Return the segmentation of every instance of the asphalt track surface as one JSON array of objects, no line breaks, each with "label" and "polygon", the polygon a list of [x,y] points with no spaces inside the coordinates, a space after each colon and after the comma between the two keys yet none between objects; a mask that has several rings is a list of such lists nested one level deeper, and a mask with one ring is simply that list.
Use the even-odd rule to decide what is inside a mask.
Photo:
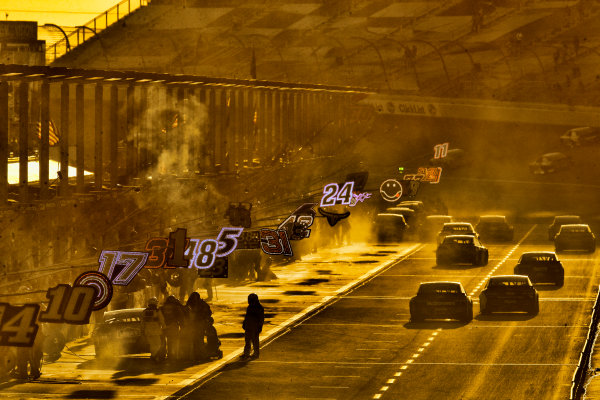
[{"label": "asphalt track surface", "polygon": [[[488,266],[435,266],[435,244],[428,244],[404,260],[393,264],[388,269],[262,348],[260,358],[249,362],[237,361],[229,364],[202,385],[173,397],[191,399],[426,399],[568,399],[571,378],[584,342],[597,287],[598,254],[564,253],[559,255],[565,268],[565,283],[563,287],[536,285],[540,296],[540,313],[535,316],[519,313],[508,313],[483,316],[479,314],[478,296],[488,276],[500,274],[511,274],[520,254],[526,251],[554,250],[548,239],[545,225],[517,225],[514,244],[486,244],[490,254]],[[420,282],[438,280],[460,281],[475,301],[473,322],[467,324],[445,320],[409,323],[409,298],[415,294]]]}]

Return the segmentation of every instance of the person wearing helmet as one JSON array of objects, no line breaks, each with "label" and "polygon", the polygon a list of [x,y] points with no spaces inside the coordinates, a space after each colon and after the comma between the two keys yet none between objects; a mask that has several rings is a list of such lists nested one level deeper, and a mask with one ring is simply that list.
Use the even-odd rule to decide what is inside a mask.
[{"label": "person wearing helmet", "polygon": [[148,301],[148,306],[143,312],[143,324],[144,334],[149,345],[149,349],[151,354],[150,358],[156,362],[163,361],[165,354],[165,340],[163,334],[163,330],[165,327],[165,321],[162,312],[158,310],[158,299],[154,297]]},{"label": "person wearing helmet", "polygon": [[264,319],[264,309],[259,300],[258,296],[254,292],[248,296],[248,305],[242,327],[245,331],[245,344],[243,357],[250,357],[250,350],[253,346],[253,357],[258,359],[260,350],[259,339],[259,335],[262,330]]}]

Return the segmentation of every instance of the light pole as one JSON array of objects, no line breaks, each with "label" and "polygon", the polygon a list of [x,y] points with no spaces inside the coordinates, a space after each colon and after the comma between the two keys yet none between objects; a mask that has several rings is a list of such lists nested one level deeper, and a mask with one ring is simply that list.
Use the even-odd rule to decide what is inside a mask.
[{"label": "light pole", "polygon": [[[415,80],[417,84],[417,86],[421,91],[421,85],[420,80],[416,66],[416,59],[411,58],[410,60],[415,76]],[[386,40],[391,41],[402,47],[405,51],[405,55],[411,52],[411,50],[403,43],[397,40],[390,38],[384,38],[381,40]]]},{"label": "light pole", "polygon": [[392,90],[389,82],[388,77],[383,58],[379,50],[375,45],[374,43],[367,39],[362,37],[353,37],[353,39],[357,39],[362,40],[368,43],[376,52],[379,58],[382,69],[384,74],[384,78],[388,88],[388,90]]},{"label": "light pole", "polygon": [[[92,28],[88,26],[83,25],[81,26],[77,26],[77,28],[83,30],[81,31],[85,32],[85,29],[89,29],[94,35],[93,37],[94,37],[98,40],[104,56],[107,66],[107,68],[110,68],[109,62],[105,47],[102,41],[95,30]],[[83,41],[85,41],[85,35],[83,32]]]},{"label": "light pole", "polygon": [[44,27],[49,28],[49,27],[53,27],[59,30],[63,35],[66,42],[66,46],[68,52],[71,48],[69,40],[67,35],[63,29],[59,26],[55,24],[50,23],[46,23],[45,25],[44,23]]}]

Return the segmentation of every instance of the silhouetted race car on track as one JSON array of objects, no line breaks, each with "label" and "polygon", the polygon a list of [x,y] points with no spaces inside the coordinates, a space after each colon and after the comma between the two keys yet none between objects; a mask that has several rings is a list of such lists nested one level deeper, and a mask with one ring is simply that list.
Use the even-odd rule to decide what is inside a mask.
[{"label": "silhouetted race car on track", "polygon": [[427,319],[457,319],[464,322],[468,322],[472,320],[473,316],[473,305],[472,301],[467,295],[460,282],[429,282],[427,283],[421,283],[417,295],[410,299],[410,313],[412,322],[418,322]]},{"label": "silhouetted race car on track", "polygon": [[582,250],[594,253],[596,247],[595,240],[595,236],[587,224],[568,224],[566,225],[562,225],[554,239],[555,243],[555,251],[558,252],[568,250]]},{"label": "silhouetted race car on track", "polygon": [[514,231],[513,226],[509,225],[505,216],[497,215],[485,215],[480,217],[480,220],[476,227],[476,231],[479,233],[482,240],[507,241],[513,241]]},{"label": "silhouetted race car on track", "polygon": [[98,324],[92,333],[92,337],[97,357],[104,357],[115,356],[125,354],[136,354],[149,352],[149,347],[144,335],[142,322],[143,308],[134,308],[132,309],[124,309],[104,312],[102,323]]},{"label": "silhouetted race car on track", "polygon": [[548,240],[554,240],[554,238],[560,229],[561,225],[572,224],[581,224],[581,219],[579,216],[571,215],[564,215],[560,216],[555,216],[553,223],[549,226],[548,231]]},{"label": "silhouetted race car on track", "polygon": [[445,223],[452,222],[452,217],[447,215],[430,215],[425,218],[424,222],[421,227],[420,234],[422,240],[432,240],[440,231]]},{"label": "silhouetted race car on track", "polygon": [[478,266],[483,266],[488,264],[488,249],[482,245],[477,237],[468,235],[451,235],[445,237],[444,241],[438,247],[436,251],[436,265],[443,265],[458,263],[463,264],[470,264]]},{"label": "silhouetted race car on track", "polygon": [[547,251],[541,252],[526,252],[522,254],[517,264],[514,268],[515,275],[527,275],[533,283],[554,283],[559,286],[562,286],[564,282],[564,269],[561,262],[557,258],[555,253]]},{"label": "silhouetted race car on track", "polygon": [[500,276],[494,276],[489,279],[479,297],[480,301],[480,310],[481,314],[487,314],[495,312],[523,311],[532,314],[537,314],[539,311],[539,296],[528,277],[523,275],[504,275]]},{"label": "silhouetted race car on track", "polygon": [[378,242],[391,241],[400,241],[403,239],[404,233],[408,228],[408,226],[403,215],[391,213],[380,213],[376,215],[375,224],[375,229]]},{"label": "silhouetted race car on track", "polygon": [[451,235],[469,235],[479,237],[471,224],[467,222],[453,222],[449,223],[444,223],[442,228],[438,235],[437,243],[441,244],[446,236]]}]

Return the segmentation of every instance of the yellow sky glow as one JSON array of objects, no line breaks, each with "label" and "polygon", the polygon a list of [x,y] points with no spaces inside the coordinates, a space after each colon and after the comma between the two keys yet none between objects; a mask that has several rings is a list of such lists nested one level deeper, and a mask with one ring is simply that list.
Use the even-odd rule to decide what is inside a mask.
[{"label": "yellow sky glow", "polygon": [[121,1],[119,0],[62,0],[58,1],[40,0],[0,0],[0,20],[23,21],[38,21],[38,25],[42,25],[46,23],[52,23],[61,26],[72,26],[83,25],[98,15]]}]

